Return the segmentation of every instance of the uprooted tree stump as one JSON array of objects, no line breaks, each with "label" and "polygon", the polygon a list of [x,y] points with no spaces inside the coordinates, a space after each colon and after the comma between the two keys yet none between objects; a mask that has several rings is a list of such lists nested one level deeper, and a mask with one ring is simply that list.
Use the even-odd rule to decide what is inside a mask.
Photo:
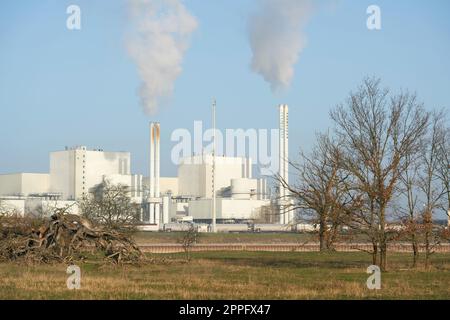
[{"label": "uprooted tree stump", "polygon": [[94,227],[86,218],[71,214],[67,214],[62,210],[52,215],[50,220],[42,222],[39,227],[34,228],[22,218],[9,218],[0,220],[0,260],[9,261],[16,261],[21,260],[32,263],[71,262],[75,260],[83,260],[83,254],[90,249],[103,254],[106,260],[117,264],[126,263],[135,263],[141,261],[142,253],[129,235],[115,230],[102,227]]}]

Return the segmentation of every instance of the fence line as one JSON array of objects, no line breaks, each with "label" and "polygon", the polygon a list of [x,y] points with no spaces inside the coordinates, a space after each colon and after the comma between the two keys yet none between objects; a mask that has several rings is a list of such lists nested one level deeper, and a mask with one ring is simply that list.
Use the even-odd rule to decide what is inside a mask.
[{"label": "fence line", "polygon": [[[215,251],[249,251],[260,252],[264,251],[269,252],[318,252],[320,248],[318,243],[305,244],[198,244],[194,245],[190,248],[192,252]],[[183,252],[185,248],[180,244],[144,244],[139,246],[142,251],[152,253],[174,253]],[[348,252],[369,251],[373,248],[371,244],[361,243],[341,243],[334,245],[337,252]],[[388,244],[388,251],[393,252],[412,252],[412,246],[409,244]],[[450,244],[442,244],[433,249],[435,252],[444,253],[450,252]],[[421,246],[419,251],[423,252],[425,248]]]}]

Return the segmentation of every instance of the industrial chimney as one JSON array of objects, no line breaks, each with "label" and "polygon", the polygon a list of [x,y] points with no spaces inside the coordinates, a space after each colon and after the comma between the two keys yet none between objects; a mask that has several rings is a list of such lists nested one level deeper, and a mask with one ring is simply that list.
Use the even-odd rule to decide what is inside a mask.
[{"label": "industrial chimney", "polygon": [[[279,176],[287,185],[289,181],[288,171],[289,167],[288,153],[289,155],[288,136],[288,105],[280,105],[279,108]],[[290,210],[286,208],[288,200],[288,190],[284,186],[280,180],[279,189],[279,196],[280,218],[280,224],[287,224],[293,219],[293,214]]]},{"label": "industrial chimney", "polygon": [[149,174],[149,197],[148,201],[149,205],[149,224],[159,224],[160,216],[160,207],[161,203],[160,194],[160,124],[152,122],[150,125],[150,158],[149,163],[150,167]]}]

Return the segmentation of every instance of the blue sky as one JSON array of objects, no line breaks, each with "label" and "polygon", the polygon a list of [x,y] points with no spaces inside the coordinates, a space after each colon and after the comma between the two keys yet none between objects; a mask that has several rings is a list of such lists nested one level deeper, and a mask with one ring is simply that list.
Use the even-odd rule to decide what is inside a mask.
[{"label": "blue sky", "polygon": [[[184,59],[183,72],[176,82],[173,96],[156,116],[149,117],[143,113],[137,93],[140,82],[136,67],[125,50],[125,33],[128,27],[126,0],[38,0],[3,0],[0,5],[0,173],[19,172],[48,172],[48,153],[72,145],[86,145],[92,148],[132,152],[132,172],[147,174],[148,145],[148,121],[160,121],[162,128],[162,175],[176,175],[176,169],[170,160],[170,150],[175,144],[169,140],[171,132],[178,127],[192,130],[194,120],[210,121],[210,104],[213,97],[218,99],[218,128],[276,128],[278,124],[277,105],[284,102],[290,105],[290,145],[291,157],[295,156],[300,147],[307,148],[313,143],[315,132],[325,130],[331,125],[328,114],[330,109],[345,99],[346,95],[367,75],[381,76],[385,85],[394,88],[407,88],[417,93],[428,109],[449,107],[450,71],[450,2],[446,0],[405,0],[387,1],[341,0],[316,12],[305,30],[308,42],[295,68],[295,77],[289,89],[274,94],[260,76],[250,71],[251,52],[247,38],[247,16],[254,11],[258,0],[186,0],[185,5],[198,20],[199,26],[192,38],[190,47]],[[66,7],[71,4],[78,4],[82,11],[82,31],[69,31],[66,27]],[[366,8],[372,4],[380,5],[382,12],[382,31],[369,31],[366,27]]]}]

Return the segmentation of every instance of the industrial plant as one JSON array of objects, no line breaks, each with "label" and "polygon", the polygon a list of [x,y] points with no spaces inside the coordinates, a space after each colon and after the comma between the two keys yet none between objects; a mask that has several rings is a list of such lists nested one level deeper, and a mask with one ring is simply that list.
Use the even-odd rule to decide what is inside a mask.
[{"label": "industrial plant", "polygon": [[[147,231],[170,230],[179,230],[181,226],[191,223],[204,227],[206,231],[245,231],[256,224],[273,231],[290,230],[295,218],[294,211],[289,208],[290,203],[288,190],[281,183],[271,192],[266,177],[252,177],[252,159],[248,157],[232,157],[215,155],[215,147],[212,153],[199,154],[182,158],[179,164],[177,177],[161,177],[160,144],[161,124],[152,122],[149,128],[149,176],[145,177],[141,174],[131,174],[131,156],[130,152],[108,152],[101,149],[88,150],[86,146],[77,146],[50,153],[50,173],[20,173],[0,175],[0,202],[23,215],[45,215],[51,208],[66,207],[74,214],[79,214],[77,202],[90,194],[99,186],[106,182],[127,187],[131,201],[141,205],[140,228]],[[288,105],[279,105],[279,175],[283,181],[288,181]]]}]

